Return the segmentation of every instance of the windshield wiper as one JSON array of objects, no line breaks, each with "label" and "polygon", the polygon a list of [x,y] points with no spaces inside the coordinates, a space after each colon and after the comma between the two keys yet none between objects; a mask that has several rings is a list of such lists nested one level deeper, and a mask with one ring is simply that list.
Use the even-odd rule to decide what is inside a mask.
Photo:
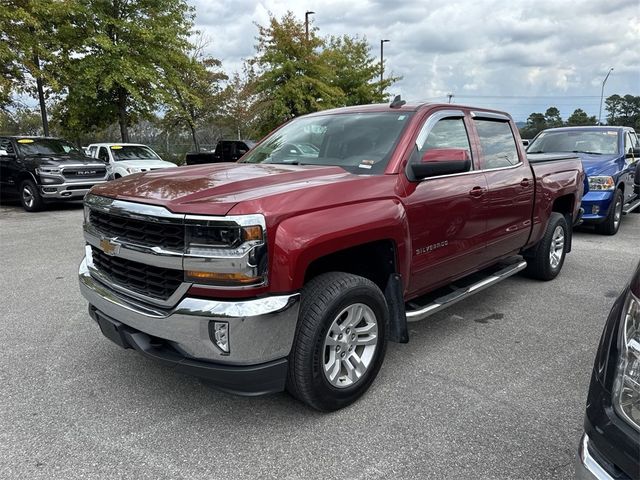
[{"label": "windshield wiper", "polygon": [[583,151],[579,150],[573,150],[572,153],[581,153],[595,155],[602,155],[602,153],[598,152]]},{"label": "windshield wiper", "polygon": [[539,150],[537,151],[528,151],[525,153],[530,154],[537,154],[546,153],[543,151]]}]

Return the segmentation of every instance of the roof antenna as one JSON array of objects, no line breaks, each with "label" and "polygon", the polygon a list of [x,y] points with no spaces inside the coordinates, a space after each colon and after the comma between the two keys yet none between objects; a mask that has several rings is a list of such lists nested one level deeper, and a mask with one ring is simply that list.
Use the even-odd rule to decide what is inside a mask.
[{"label": "roof antenna", "polygon": [[390,106],[390,108],[399,108],[406,104],[406,101],[405,101],[401,99],[401,95],[397,95],[391,103]]}]

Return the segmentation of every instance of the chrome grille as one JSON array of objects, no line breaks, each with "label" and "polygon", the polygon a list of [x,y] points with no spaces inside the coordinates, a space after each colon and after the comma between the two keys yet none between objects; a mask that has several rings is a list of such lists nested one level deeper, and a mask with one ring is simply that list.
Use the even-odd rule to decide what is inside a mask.
[{"label": "chrome grille", "polygon": [[99,232],[108,237],[113,238],[139,245],[154,247],[159,247],[176,251],[183,251],[184,248],[185,234],[184,226],[179,224],[149,221],[105,213],[95,210],[90,210],[89,223]]},{"label": "chrome grille", "polygon": [[63,175],[67,180],[72,181],[97,180],[104,179],[106,172],[106,167],[102,166],[79,166],[77,167],[67,167],[63,169]]},{"label": "chrome grille", "polygon": [[167,300],[182,283],[184,275],[182,271],[152,266],[122,258],[109,256],[96,247],[91,247],[94,268],[110,282],[142,295],[161,300]]}]

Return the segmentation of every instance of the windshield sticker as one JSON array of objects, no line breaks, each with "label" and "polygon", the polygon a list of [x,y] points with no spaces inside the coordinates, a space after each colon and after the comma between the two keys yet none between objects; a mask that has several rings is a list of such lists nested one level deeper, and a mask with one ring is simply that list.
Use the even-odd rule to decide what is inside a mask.
[{"label": "windshield sticker", "polygon": [[122,149],[123,147],[118,145],[115,145],[110,147],[113,151],[114,150]]},{"label": "windshield sticker", "polygon": [[372,167],[372,165],[370,164],[361,163],[361,164],[357,166],[360,168],[367,169],[371,169]]},{"label": "windshield sticker", "polygon": [[405,119],[406,117],[406,115],[401,115],[398,117],[398,121],[401,121]]},{"label": "windshield sticker", "polygon": [[20,139],[16,142],[23,144],[27,144],[34,143],[34,140],[32,139]]},{"label": "windshield sticker", "polygon": [[617,132],[615,131],[606,131],[605,133],[608,135],[612,135],[616,136],[617,134]]}]

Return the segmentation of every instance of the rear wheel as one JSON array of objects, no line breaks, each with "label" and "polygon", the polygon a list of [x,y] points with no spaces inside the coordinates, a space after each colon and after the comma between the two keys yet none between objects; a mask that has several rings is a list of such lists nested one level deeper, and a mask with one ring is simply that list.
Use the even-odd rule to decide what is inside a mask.
[{"label": "rear wheel", "polygon": [[556,212],[552,212],[544,236],[536,246],[530,251],[525,256],[527,260],[527,266],[525,273],[529,276],[536,279],[548,281],[553,279],[559,274],[564,262],[568,240],[569,230],[566,218],[561,214]]},{"label": "rear wheel", "polygon": [[351,404],[364,394],[376,377],[384,358],[386,348],[388,321],[388,308],[383,294],[375,284],[366,278],[344,273],[334,272],[321,275],[310,281],[302,291],[302,302],[296,335],[290,356],[287,389],[292,395],[313,408],[323,411],[333,411]]},{"label": "rear wheel", "polygon": [[28,179],[21,182],[20,187],[20,197],[21,203],[24,209],[29,212],[36,212],[42,209],[44,203],[38,189],[37,185],[31,180]]},{"label": "rear wheel", "polygon": [[621,189],[616,189],[613,201],[609,212],[605,220],[601,223],[596,225],[596,231],[601,234],[608,235],[614,235],[618,232],[622,218],[623,206],[623,195]]}]

